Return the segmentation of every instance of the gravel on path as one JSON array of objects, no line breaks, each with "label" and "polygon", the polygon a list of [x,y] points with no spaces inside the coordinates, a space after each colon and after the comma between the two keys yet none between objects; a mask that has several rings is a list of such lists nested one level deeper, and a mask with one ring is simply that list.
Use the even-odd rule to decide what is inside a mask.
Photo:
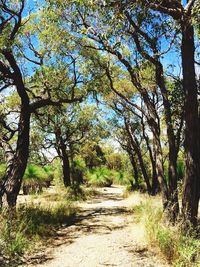
[{"label": "gravel on path", "polygon": [[[169,266],[166,262],[156,257],[156,253],[148,249],[145,240],[144,231],[140,225],[134,222],[134,216],[131,209],[135,203],[139,204],[139,195],[136,194],[128,198],[123,198],[123,187],[113,186],[112,187],[99,189],[99,194],[88,201],[79,204],[80,211],[78,213],[74,224],[58,231],[57,236],[52,242],[52,245],[46,249],[42,256],[37,258],[34,264],[30,264],[25,266],[46,267],[100,267],[104,266],[123,267],[165,267]],[[37,264],[37,259],[39,263]]]}]

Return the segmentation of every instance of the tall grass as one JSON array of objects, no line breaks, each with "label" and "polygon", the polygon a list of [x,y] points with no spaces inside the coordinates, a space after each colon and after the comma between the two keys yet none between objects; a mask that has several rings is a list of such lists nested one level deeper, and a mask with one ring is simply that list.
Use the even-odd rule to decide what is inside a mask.
[{"label": "tall grass", "polygon": [[146,234],[147,240],[150,246],[156,246],[164,256],[168,262],[177,267],[200,267],[200,240],[191,235],[191,233],[183,233],[179,227],[173,227],[165,224],[163,218],[163,214],[162,209],[155,206],[154,201],[149,201],[134,207],[134,214],[144,226]]},{"label": "tall grass", "polygon": [[17,209],[16,216],[11,218],[5,211],[2,211],[0,215],[0,254],[2,255],[11,261],[14,259],[20,259],[24,254],[26,252],[36,247],[40,243],[46,242],[46,239],[51,237],[59,227],[70,224],[75,214],[75,207],[68,201],[63,201],[53,205],[40,205],[32,204],[21,206]]}]

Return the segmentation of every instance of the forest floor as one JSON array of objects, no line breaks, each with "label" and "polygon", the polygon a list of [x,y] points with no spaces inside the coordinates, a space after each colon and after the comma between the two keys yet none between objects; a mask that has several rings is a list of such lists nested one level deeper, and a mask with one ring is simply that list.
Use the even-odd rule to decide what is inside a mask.
[{"label": "forest floor", "polygon": [[98,189],[98,194],[89,200],[78,204],[79,210],[75,219],[72,225],[59,230],[56,236],[48,242],[47,247],[42,251],[30,259],[26,266],[47,267],[96,267],[100,266],[141,267],[163,267],[169,266],[165,261],[157,257],[157,252],[147,246],[143,227],[137,223],[131,210],[134,205],[138,205],[146,197],[141,197],[141,194],[133,194],[126,198],[123,198],[123,187],[117,186],[113,186],[109,188]]}]

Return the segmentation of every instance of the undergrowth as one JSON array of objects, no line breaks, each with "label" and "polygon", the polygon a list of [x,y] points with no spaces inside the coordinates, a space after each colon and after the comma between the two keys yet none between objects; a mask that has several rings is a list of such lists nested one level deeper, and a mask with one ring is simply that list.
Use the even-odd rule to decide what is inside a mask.
[{"label": "undergrowth", "polygon": [[101,167],[89,170],[86,175],[87,177],[88,184],[92,186],[104,187],[105,186],[111,186],[113,182],[113,175],[112,171],[107,168],[103,166]]},{"label": "undergrowth", "polygon": [[15,216],[11,218],[5,211],[2,211],[0,215],[0,253],[1,257],[11,261],[19,259],[23,257],[24,253],[36,248],[36,244],[38,247],[38,242],[42,244],[46,239],[51,237],[59,227],[69,225],[71,222],[75,214],[75,209],[73,205],[68,201],[63,201],[53,205],[47,205],[33,204],[33,203],[21,206],[17,210]]},{"label": "undergrowth", "polygon": [[166,225],[163,219],[163,214],[162,209],[154,204],[153,200],[149,201],[142,203],[139,205],[134,207],[134,214],[139,222],[144,225],[146,236],[148,242],[151,247],[153,246],[158,248],[162,254],[166,259],[172,266],[181,267],[200,267],[200,240],[196,238],[191,233],[189,230],[188,233],[184,233],[181,231],[181,227],[176,226],[172,226]]}]

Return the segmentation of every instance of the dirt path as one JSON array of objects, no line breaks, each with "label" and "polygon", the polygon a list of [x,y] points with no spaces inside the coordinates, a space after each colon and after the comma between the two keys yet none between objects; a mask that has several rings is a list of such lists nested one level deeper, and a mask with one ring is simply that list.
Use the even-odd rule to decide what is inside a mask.
[{"label": "dirt path", "polygon": [[98,267],[103,266],[138,267],[142,266],[147,267],[167,267],[166,263],[161,263],[155,256],[153,252],[148,251],[144,239],[144,233],[140,226],[134,223],[134,217],[130,210],[134,203],[138,201],[137,197],[133,197],[125,199],[122,196],[122,187],[101,188],[98,196],[89,201],[80,204],[80,211],[73,226],[70,226],[59,231],[56,239],[52,243],[52,247],[47,249],[43,258],[43,263],[31,265],[27,266],[46,267]]}]

